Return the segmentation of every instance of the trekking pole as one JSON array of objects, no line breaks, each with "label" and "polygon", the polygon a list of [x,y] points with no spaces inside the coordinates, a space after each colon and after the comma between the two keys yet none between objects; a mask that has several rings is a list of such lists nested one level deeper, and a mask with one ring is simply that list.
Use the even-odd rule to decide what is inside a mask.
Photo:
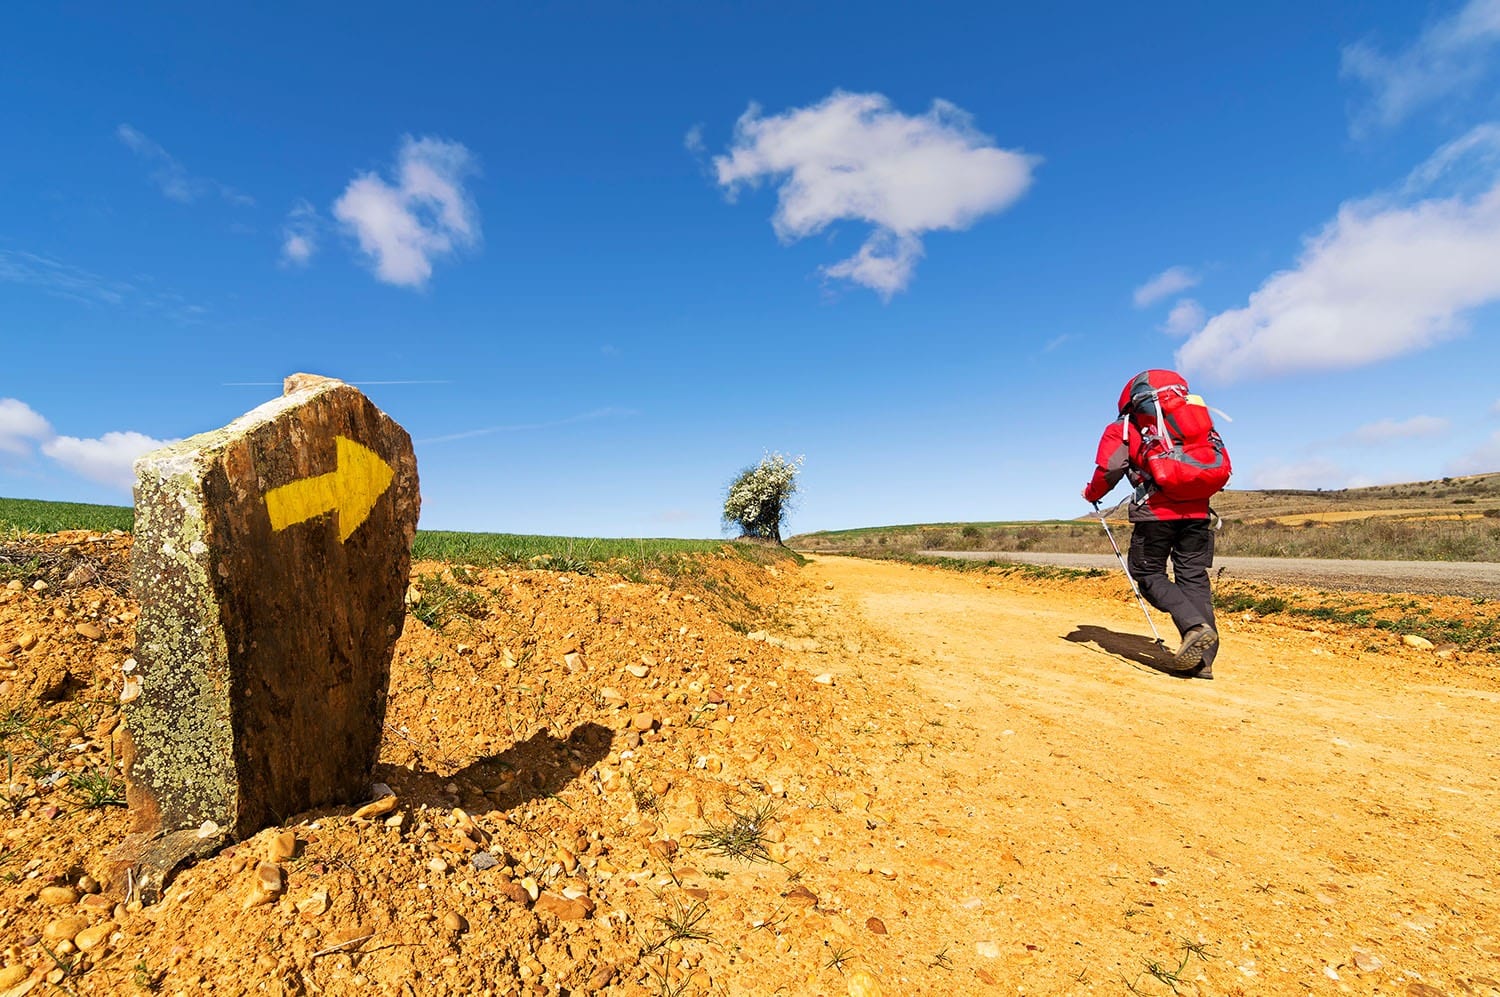
[{"label": "trekking pole", "polygon": [[1150,628],[1156,643],[1160,646],[1166,647],[1151,618],[1145,601],[1110,530],[1104,513],[1101,509],[1099,501],[1094,501],[1093,505],[1096,512],[1118,560]]}]

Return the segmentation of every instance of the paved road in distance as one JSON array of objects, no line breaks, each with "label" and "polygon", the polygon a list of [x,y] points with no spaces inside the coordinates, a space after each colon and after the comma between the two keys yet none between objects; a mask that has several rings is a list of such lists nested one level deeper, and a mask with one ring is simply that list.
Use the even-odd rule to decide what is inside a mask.
[{"label": "paved road in distance", "polygon": [[[1500,563],[1484,562],[1392,561],[1289,558],[1220,557],[1215,560],[1214,574],[1224,578],[1236,578],[1343,590],[1447,594],[1487,598],[1500,597]],[[921,551],[924,556],[1046,564],[1079,568],[1119,569],[1119,562],[1113,555],[1019,552]]]}]

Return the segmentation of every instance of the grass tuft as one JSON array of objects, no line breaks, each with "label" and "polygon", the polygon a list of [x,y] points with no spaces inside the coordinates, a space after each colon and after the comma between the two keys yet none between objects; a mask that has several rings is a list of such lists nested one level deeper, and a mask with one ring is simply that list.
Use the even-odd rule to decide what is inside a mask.
[{"label": "grass tuft", "polygon": [[727,805],[728,820],[721,823],[709,822],[706,829],[693,835],[701,848],[723,856],[735,858],[746,862],[771,861],[765,836],[766,827],[776,816],[778,809],[776,802],[767,798],[744,810]]},{"label": "grass tuft", "polygon": [[111,772],[101,768],[92,768],[68,777],[69,793],[82,809],[90,810],[113,806],[124,806],[126,802],[123,782]]}]

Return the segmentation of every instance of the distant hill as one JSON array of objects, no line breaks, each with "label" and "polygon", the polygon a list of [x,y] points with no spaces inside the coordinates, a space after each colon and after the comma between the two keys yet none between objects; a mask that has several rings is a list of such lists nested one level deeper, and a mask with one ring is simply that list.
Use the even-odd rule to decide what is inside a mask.
[{"label": "distant hill", "polygon": [[[1500,472],[1427,481],[1332,490],[1227,490],[1214,499],[1213,508],[1226,521],[1218,542],[1219,553],[1246,556],[1293,556],[1409,560],[1469,560],[1500,561]],[[843,551],[861,553],[928,551],[1030,551],[1106,553],[1111,550],[1091,511],[1083,511],[1076,519],[1017,522],[957,522],[916,524],[811,532],[790,537],[786,545],[801,551]],[[1112,518],[1124,520],[1123,508]]]},{"label": "distant hill", "polygon": [[1427,481],[1332,490],[1227,490],[1214,499],[1214,510],[1227,519],[1363,518],[1370,516],[1409,516],[1430,518],[1435,514],[1473,515],[1490,507],[1500,507],[1500,472]]}]

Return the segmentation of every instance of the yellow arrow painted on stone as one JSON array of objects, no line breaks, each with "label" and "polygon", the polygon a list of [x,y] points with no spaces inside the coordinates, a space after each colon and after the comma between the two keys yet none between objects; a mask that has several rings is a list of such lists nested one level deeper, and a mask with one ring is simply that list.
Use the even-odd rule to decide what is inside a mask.
[{"label": "yellow arrow painted on stone", "polygon": [[373,451],[344,436],[336,436],[336,471],[296,481],[266,492],[265,500],[273,531],[280,532],[288,527],[330,512],[337,512],[340,543],[344,542],[365,520],[376,502],[389,486],[394,474],[393,469]]}]

